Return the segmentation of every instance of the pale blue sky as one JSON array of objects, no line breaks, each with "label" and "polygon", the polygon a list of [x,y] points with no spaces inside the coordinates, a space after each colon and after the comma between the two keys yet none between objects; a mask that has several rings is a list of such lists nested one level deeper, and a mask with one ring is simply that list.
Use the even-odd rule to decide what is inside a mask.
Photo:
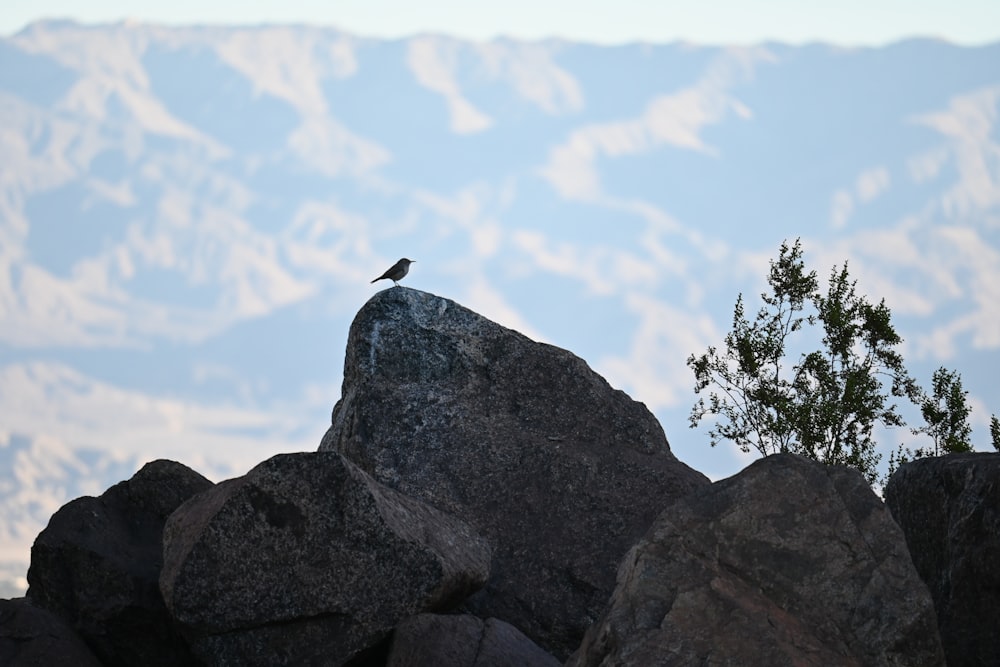
[{"label": "pale blue sky", "polygon": [[202,23],[248,24],[282,22],[333,25],[368,36],[395,37],[426,31],[446,33],[478,40],[504,35],[530,39],[554,36],[601,43],[636,41],[666,42],[680,40],[709,44],[744,44],[772,40],[800,43],[816,40],[845,45],[879,45],[913,36],[937,37],[961,44],[982,44],[1000,40],[1000,0],[839,0],[835,2],[808,2],[804,0],[501,0],[427,0],[418,3],[413,0],[174,0],[156,3],[115,0],[4,0],[0,9],[0,34],[8,35],[39,18],[64,17],[87,23],[114,22],[129,17],[148,22],[175,24]]}]

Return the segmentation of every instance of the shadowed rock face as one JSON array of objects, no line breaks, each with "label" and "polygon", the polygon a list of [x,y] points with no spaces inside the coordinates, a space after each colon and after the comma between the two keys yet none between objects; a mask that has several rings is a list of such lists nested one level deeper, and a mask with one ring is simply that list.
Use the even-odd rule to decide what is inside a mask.
[{"label": "shadowed rock face", "polygon": [[902,465],[889,480],[885,490],[886,505],[903,530],[916,568],[929,589],[935,604],[942,642],[949,667],[995,664],[1000,653],[1000,453],[969,453],[922,459]]},{"label": "shadowed rock face", "polygon": [[911,563],[902,532],[858,471],[847,467],[829,467],[791,455],[776,455],[757,461],[737,475],[689,495],[667,509],[622,563],[616,588],[607,612],[590,631],[568,665],[750,665],[874,665],[941,666],[944,660],[930,596]]},{"label": "shadowed rock face", "polygon": [[170,518],[164,530],[164,564],[160,584],[168,609],[184,630],[196,655],[208,664],[259,665],[340,664],[377,643],[400,621],[419,612],[449,609],[483,584],[488,574],[490,547],[463,522],[381,485],[337,453],[282,454],[258,465],[243,477],[223,482],[181,506]]},{"label": "shadowed rock face", "polygon": [[101,497],[81,497],[60,508],[33,544],[27,596],[38,606],[54,612],[77,630],[105,665],[183,665],[194,660],[170,621],[157,585],[162,563],[162,531],[168,515],[189,497],[212,486],[212,482],[178,462],[159,460],[147,464],[130,479],[108,489]]},{"label": "shadowed rock face", "polygon": [[89,648],[65,621],[50,611],[37,607],[27,598],[19,598],[11,600],[0,600],[0,665],[7,667],[35,667],[69,665],[76,667],[102,667],[102,663],[95,657]]},{"label": "shadowed rock face", "polygon": [[405,288],[391,288],[376,294],[357,314],[349,335],[342,393],[320,451],[339,451],[381,482],[463,518],[482,532],[495,547],[491,577],[485,589],[468,601],[466,608],[482,618],[493,616],[510,622],[560,658],[568,655],[603,608],[613,588],[616,565],[661,510],[677,498],[709,481],[674,457],[658,422],[644,406],[612,388],[580,359],[567,351],[528,339],[444,298]]}]

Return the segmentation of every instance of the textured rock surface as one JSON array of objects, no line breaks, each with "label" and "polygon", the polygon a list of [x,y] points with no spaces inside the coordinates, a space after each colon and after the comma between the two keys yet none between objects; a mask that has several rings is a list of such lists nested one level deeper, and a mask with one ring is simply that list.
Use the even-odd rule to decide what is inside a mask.
[{"label": "textured rock surface", "polygon": [[560,661],[547,653],[514,627],[498,619],[483,620],[470,615],[444,615],[422,614],[406,620],[396,627],[386,667],[514,667],[559,667]]},{"label": "textured rock surface", "polygon": [[495,547],[491,578],[485,589],[470,600],[466,608],[480,618],[498,617],[515,625],[556,656],[564,659],[579,643],[583,633],[601,611],[613,589],[616,564],[669,502],[709,481],[674,458],[659,423],[647,409],[607,383],[571,352],[534,342],[451,301],[403,287],[381,291],[360,310],[351,327],[347,349],[342,395],[320,449],[339,451],[382,482],[465,519],[481,531]]},{"label": "textured rock surface", "polygon": [[941,666],[944,660],[930,595],[911,563],[901,530],[856,469],[826,466],[790,455],[776,455],[757,461],[737,475],[688,496],[666,510],[622,563],[616,589],[606,613],[590,631],[568,665],[858,665]]},{"label": "textured rock surface", "polygon": [[77,667],[102,667],[100,663],[82,639],[60,618],[51,612],[37,607],[24,597],[11,600],[0,600],[0,665],[7,667],[50,667],[62,665]]},{"label": "textured rock surface", "polygon": [[397,622],[420,612],[447,609],[481,586],[488,575],[489,545],[459,520],[380,485],[338,453],[281,454],[258,465],[243,477],[223,482],[181,506],[170,518],[164,532],[164,565],[160,585],[168,608],[185,629],[195,653],[209,664],[256,665],[339,664],[381,640]]},{"label": "textured rock surface", "polygon": [[929,588],[935,604],[942,641],[950,667],[997,664],[1000,654],[1000,453],[969,453],[917,460],[903,465],[890,479],[885,490],[885,503],[904,531],[916,569]]},{"label": "textured rock surface", "polygon": [[189,468],[173,461],[157,460],[146,465],[129,480],[113,486],[98,498],[83,496],[58,510],[32,546],[28,597],[37,605],[55,613],[73,626],[106,665],[184,665],[193,659],[170,621],[159,592],[158,580],[162,563],[162,531],[167,516],[188,498],[213,484]]}]

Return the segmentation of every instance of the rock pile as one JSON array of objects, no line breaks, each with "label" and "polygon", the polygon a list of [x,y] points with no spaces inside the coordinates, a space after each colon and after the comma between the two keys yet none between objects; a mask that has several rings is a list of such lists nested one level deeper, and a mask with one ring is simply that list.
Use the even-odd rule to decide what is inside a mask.
[{"label": "rock pile", "polygon": [[[904,535],[858,473],[781,455],[759,461],[735,477],[713,484],[674,457],[662,430],[648,410],[608,384],[570,352],[531,341],[448,300],[403,287],[381,291],[362,308],[351,327],[342,393],[318,452],[275,456],[238,478],[214,484],[177,462],[155,461],[99,497],[74,500],[56,513],[33,547],[27,599],[0,602],[0,665],[305,665],[489,667],[612,664],[941,665],[944,657],[938,630],[953,627],[934,612],[959,607],[951,599],[966,595],[964,572],[982,576],[980,568],[959,567],[928,538],[929,566],[908,552],[924,545],[907,525],[926,521],[922,484],[944,483],[931,531],[966,535],[953,524],[974,515],[988,533],[998,507],[981,472],[931,470],[919,483],[908,466],[889,485]],[[942,567],[951,567],[950,587],[934,583]],[[976,650],[991,648],[983,621]],[[976,496],[993,504],[976,514]]]}]

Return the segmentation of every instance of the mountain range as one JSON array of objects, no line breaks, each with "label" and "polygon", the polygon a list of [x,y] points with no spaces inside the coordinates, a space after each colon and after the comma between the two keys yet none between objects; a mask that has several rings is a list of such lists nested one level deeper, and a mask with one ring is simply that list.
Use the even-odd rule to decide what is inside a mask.
[{"label": "mountain range", "polygon": [[[275,453],[316,450],[337,399],[349,323],[362,304],[383,284],[369,282],[401,257],[416,259],[404,284],[445,296],[530,337],[569,349],[658,415],[677,457],[715,479],[734,474],[751,460],[733,447],[709,448],[705,428],[688,429],[694,379],[685,358],[722,342],[739,293],[753,310],[781,241],[802,238],[807,264],[822,276],[846,260],[861,292],[890,307],[909,369],[926,386],[938,365],[958,371],[970,396],[974,445],[989,450],[988,419],[1000,409],[1000,122],[1000,43],[967,48],[932,40],[909,40],[878,48],[844,48],[827,44],[726,47],[681,43],[602,46],[555,40],[471,42],[432,33],[396,40],[366,38],[331,28],[297,25],[167,27],[127,22],[100,26],[44,20],[0,40],[0,593],[22,592],[31,542],[57,507],[79,495],[97,495],[155,458],[179,460],[216,481],[239,474]],[[922,438],[899,428],[882,435],[884,451]]]}]

